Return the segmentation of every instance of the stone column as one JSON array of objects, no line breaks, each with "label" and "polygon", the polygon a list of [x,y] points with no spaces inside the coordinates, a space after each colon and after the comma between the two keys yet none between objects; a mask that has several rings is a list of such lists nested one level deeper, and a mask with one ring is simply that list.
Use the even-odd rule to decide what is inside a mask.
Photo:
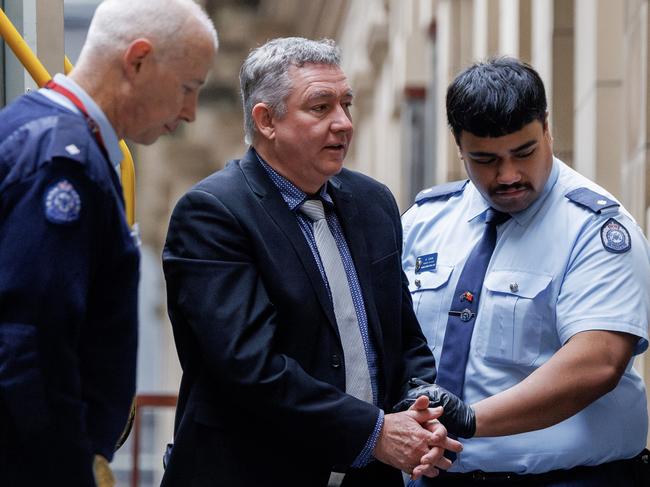
[{"label": "stone column", "polygon": [[623,192],[621,186],[621,160],[623,156],[623,105],[621,101],[625,99],[623,88],[623,44],[624,2],[607,0],[576,0],[575,25],[575,73],[574,126],[575,130],[574,155],[574,166],[579,172],[603,186],[619,198]]},{"label": "stone column", "polygon": [[498,5],[499,13],[499,54],[515,56],[525,61],[530,61],[531,57],[531,24],[532,0],[500,0]]},{"label": "stone column", "polygon": [[549,101],[551,128],[554,140],[554,151],[557,156],[569,165],[573,165],[574,131],[574,64],[574,19],[575,9],[574,2],[563,0],[553,0],[552,62],[552,74]]},{"label": "stone column", "polygon": [[437,52],[437,63],[435,75],[438,81],[436,97],[439,102],[436,124],[438,133],[437,138],[439,142],[436,154],[436,183],[460,179],[466,176],[458,155],[457,146],[447,126],[445,103],[446,91],[449,84],[462,68],[466,67],[472,60],[472,50],[473,0],[438,0],[436,48]]},{"label": "stone column", "polygon": [[[5,12],[16,28],[20,32],[27,43],[51,75],[63,71],[64,49],[64,43],[63,0],[40,1],[34,0],[5,0],[4,5]],[[9,48],[5,46],[5,102],[9,102],[29,89],[37,89],[36,84],[20,62]]]},{"label": "stone column", "polygon": [[473,38],[472,55],[475,60],[482,60],[491,56],[496,56],[499,52],[499,0],[473,0]]},{"label": "stone column", "polygon": [[642,225],[644,221],[646,209],[650,201],[648,197],[648,183],[646,179],[646,173],[648,166],[648,55],[648,0],[626,0],[624,43],[623,57],[624,61],[624,71],[623,88],[624,98],[620,103],[624,105],[623,134],[622,186],[626,190],[620,195],[626,207]]},{"label": "stone column", "polygon": [[574,58],[574,2],[565,0],[533,0],[532,7],[532,39],[531,62],[544,81],[549,109],[550,125],[554,140],[554,153],[570,166],[573,160]]}]

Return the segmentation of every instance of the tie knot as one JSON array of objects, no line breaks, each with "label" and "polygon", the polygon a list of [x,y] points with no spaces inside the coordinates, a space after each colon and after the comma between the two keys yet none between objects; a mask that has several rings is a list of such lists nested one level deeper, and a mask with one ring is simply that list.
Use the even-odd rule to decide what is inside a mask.
[{"label": "tie knot", "polygon": [[505,222],[511,218],[511,215],[494,209],[495,208],[489,208],[486,213],[486,224],[497,226]]},{"label": "tie knot", "polygon": [[321,220],[325,218],[325,214],[323,205],[322,201],[315,199],[309,199],[304,202],[298,210],[303,213],[313,221]]}]

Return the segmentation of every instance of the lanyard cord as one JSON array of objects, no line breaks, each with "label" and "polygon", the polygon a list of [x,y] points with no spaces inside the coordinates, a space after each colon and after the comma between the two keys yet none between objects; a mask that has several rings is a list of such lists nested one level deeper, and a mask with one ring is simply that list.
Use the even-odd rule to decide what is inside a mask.
[{"label": "lanyard cord", "polygon": [[49,80],[43,87],[47,88],[59,93],[69,99],[74,105],[83,115],[93,135],[97,141],[103,154],[108,158],[108,154],[100,132],[99,127],[93,118],[90,117],[86,108],[79,98],[73,93],[53,80]]}]

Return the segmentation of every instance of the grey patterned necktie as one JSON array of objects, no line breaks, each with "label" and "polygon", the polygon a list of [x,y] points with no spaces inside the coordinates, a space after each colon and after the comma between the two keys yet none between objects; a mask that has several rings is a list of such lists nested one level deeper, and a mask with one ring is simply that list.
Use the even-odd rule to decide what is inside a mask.
[{"label": "grey patterned necktie", "polygon": [[331,294],[335,316],[343,348],[346,378],[346,393],[369,403],[373,402],[372,388],[365,349],[363,342],[348,280],[337,244],[328,226],[322,202],[318,200],[306,200],[299,210],[312,220],[314,235],[319,254],[325,271]]}]

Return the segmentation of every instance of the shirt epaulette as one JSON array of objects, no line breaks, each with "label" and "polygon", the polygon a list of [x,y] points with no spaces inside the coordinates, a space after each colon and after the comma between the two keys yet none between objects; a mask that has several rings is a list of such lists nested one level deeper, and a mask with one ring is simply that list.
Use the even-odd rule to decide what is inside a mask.
[{"label": "shirt epaulette", "polygon": [[462,192],[469,181],[470,180],[461,180],[457,181],[442,184],[423,190],[416,195],[415,202],[418,205],[423,203],[424,201],[435,198],[447,197]]},{"label": "shirt epaulette", "polygon": [[70,116],[59,116],[57,122],[53,129],[52,135],[49,146],[45,150],[43,155],[45,159],[52,159],[58,157],[74,160],[85,166],[88,159],[88,144],[91,139],[85,121],[79,116],[74,115]]},{"label": "shirt epaulette", "polygon": [[590,210],[595,213],[599,213],[603,210],[610,208],[615,208],[621,205],[617,202],[592,190],[585,187],[582,187],[571,191],[565,195],[566,198],[575,203]]}]

